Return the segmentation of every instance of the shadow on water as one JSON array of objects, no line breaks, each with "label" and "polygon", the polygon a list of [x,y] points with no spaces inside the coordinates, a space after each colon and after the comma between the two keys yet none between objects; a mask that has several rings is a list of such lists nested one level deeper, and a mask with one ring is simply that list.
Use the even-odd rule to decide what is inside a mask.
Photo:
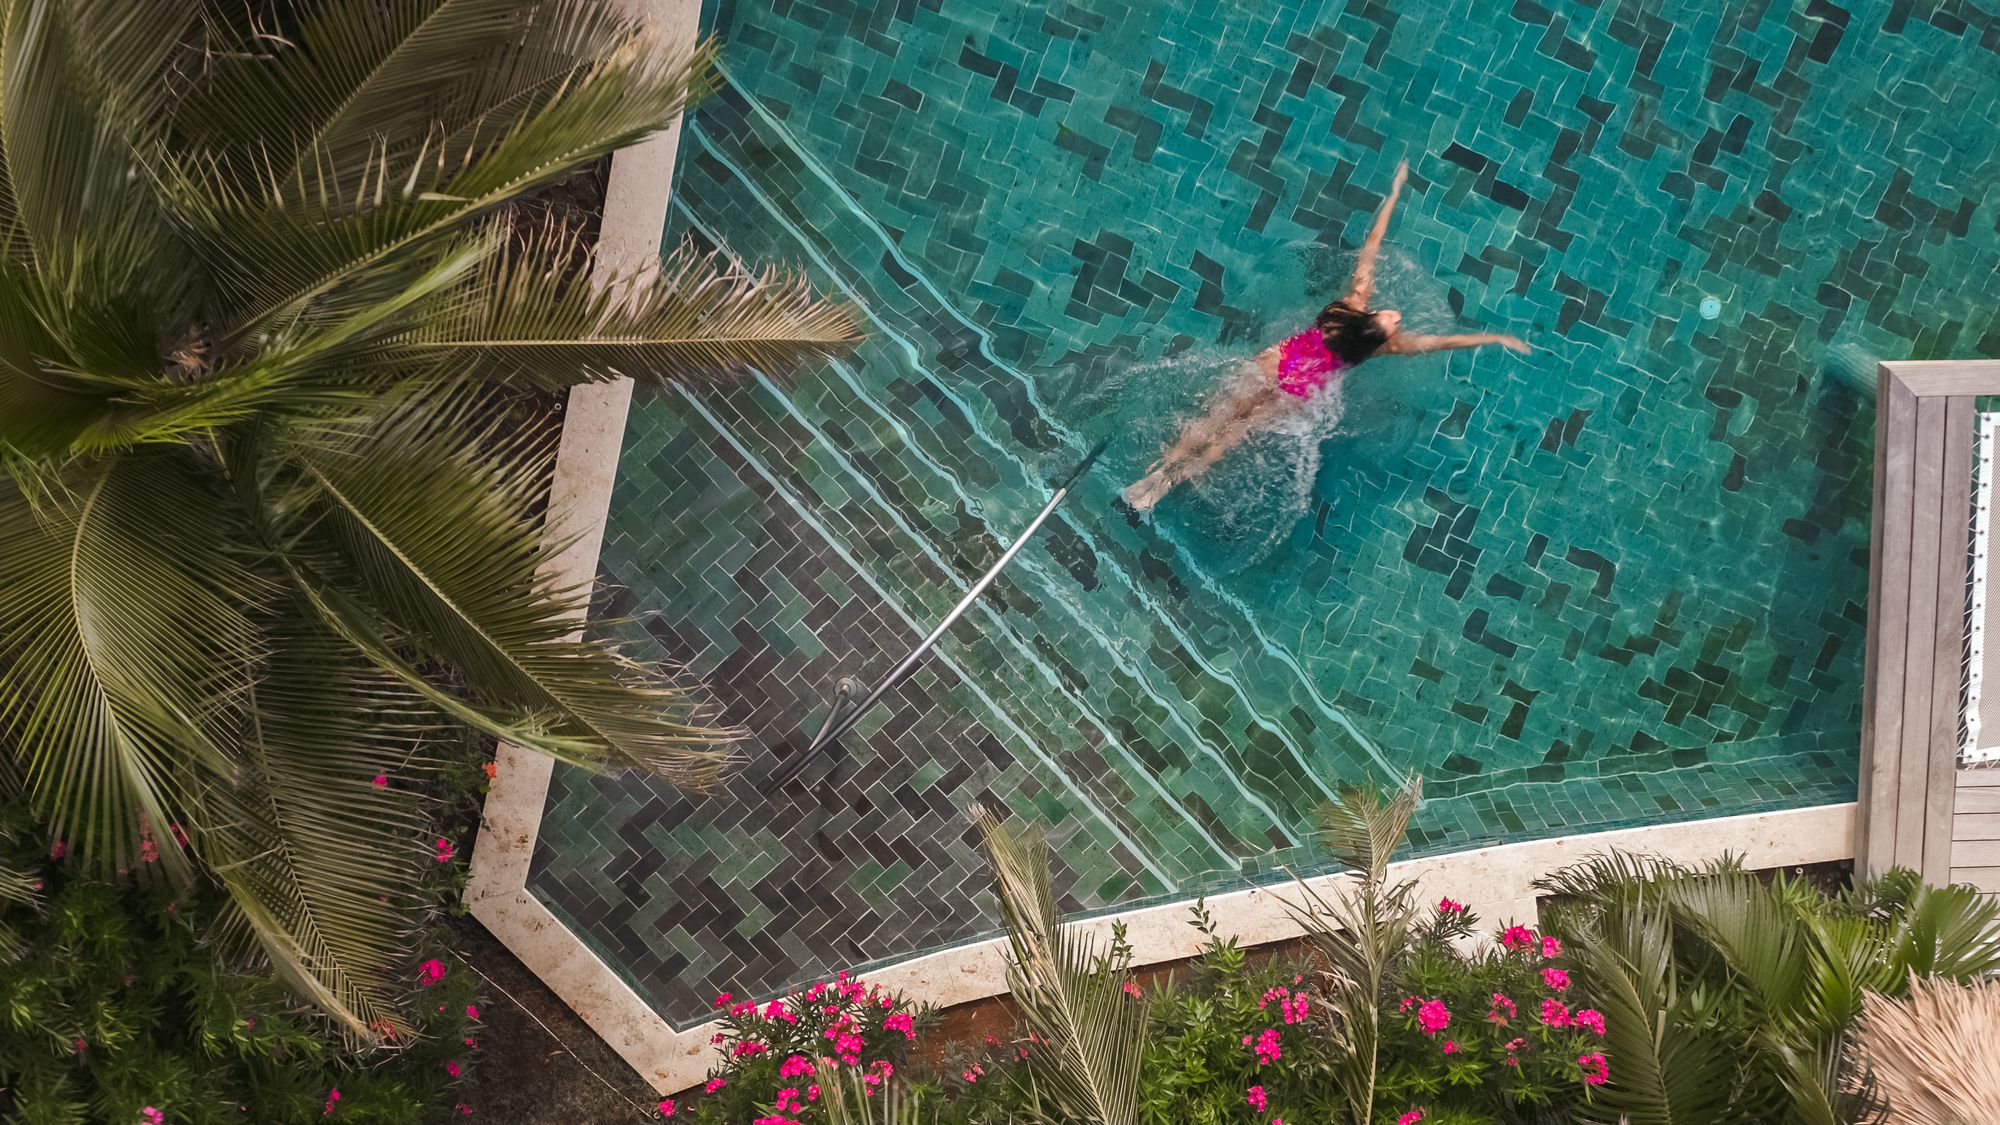
[{"label": "shadow on water", "polygon": [[[1452,400],[1441,379],[1446,361],[1440,356],[1380,358],[1333,380],[1300,411],[1245,440],[1202,477],[1173,491],[1152,514],[1161,531],[1211,575],[1235,577],[1253,569],[1282,570],[1312,533],[1307,518],[1320,498],[1353,504],[1355,488],[1321,480],[1324,472],[1366,475],[1382,484],[1408,475],[1405,462]],[[1101,473],[1119,489],[1142,476],[1161,450],[1242,378],[1261,378],[1253,366],[1256,352],[1311,324],[1320,307],[1343,291],[1354,264],[1354,252],[1304,242],[1293,247],[1299,269],[1288,277],[1264,279],[1249,288],[1283,293],[1270,318],[1274,338],[1230,344],[1198,344],[1157,357],[1136,359],[1099,376],[1066,370],[1051,378],[1053,409],[1081,432],[1113,436]],[[1393,247],[1385,247],[1379,266],[1374,306],[1402,311],[1407,331],[1433,334],[1459,330],[1449,309],[1447,287]],[[1380,486],[1361,491],[1380,495]]]}]

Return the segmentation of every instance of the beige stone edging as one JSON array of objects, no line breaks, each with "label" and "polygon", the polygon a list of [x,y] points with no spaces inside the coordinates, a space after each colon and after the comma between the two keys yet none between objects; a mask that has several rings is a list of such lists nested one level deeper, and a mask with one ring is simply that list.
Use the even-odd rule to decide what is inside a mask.
[{"label": "beige stone edging", "polygon": [[[663,1095],[698,1083],[711,1063],[712,1022],[675,1030],[525,888],[554,764],[546,757],[503,745],[471,861],[465,900],[472,914]],[[1735,851],[1752,867],[1779,867],[1851,858],[1854,854],[1855,805],[1844,804],[1525,842],[1395,864],[1395,875],[1416,880],[1425,898],[1450,896],[1471,906],[1491,925],[1533,917],[1534,879],[1594,852],[1616,847],[1696,861]],[[569,398],[550,497],[550,534],[570,544],[551,564],[552,575],[568,585],[594,579],[632,387],[622,382],[577,387]],[[663,134],[614,157],[601,228],[600,264],[608,269],[658,259],[679,132],[678,122]],[[912,958],[871,973],[868,979],[932,1004],[950,1005],[1004,993],[1005,942],[992,939]],[[1107,936],[1114,923],[1124,923],[1138,964],[1156,964],[1198,953],[1201,936],[1186,924],[1191,900],[1129,910],[1079,922]],[[1207,901],[1227,933],[1252,946],[1301,936],[1288,908],[1290,883],[1220,894]],[[623,0],[670,37],[698,33],[699,0]],[[1339,893],[1344,875],[1307,880],[1320,894]]]}]

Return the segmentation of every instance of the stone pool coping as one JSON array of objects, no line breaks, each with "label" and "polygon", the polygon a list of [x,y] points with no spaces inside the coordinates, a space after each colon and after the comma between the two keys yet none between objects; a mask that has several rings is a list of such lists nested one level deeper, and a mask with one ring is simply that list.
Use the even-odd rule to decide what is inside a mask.
[{"label": "stone pool coping", "polygon": [[[471,862],[465,900],[471,913],[656,1089],[668,1095],[700,1082],[714,1058],[710,1041],[716,1021],[677,1029],[664,1020],[605,962],[526,888],[553,769],[551,759],[503,744]],[[1595,852],[1615,847],[1698,861],[1730,850],[1757,869],[1826,862],[1854,857],[1855,805],[1850,803],[1527,841],[1393,864],[1394,875],[1416,880],[1423,895],[1461,899],[1493,924],[1533,919],[1533,879]],[[570,544],[550,568],[566,584],[594,578],[632,391],[629,381],[576,387],[568,400],[549,506],[550,533]],[[609,178],[600,235],[601,264],[609,268],[658,258],[679,131],[678,122],[656,138],[615,155]],[[994,938],[917,956],[870,973],[870,979],[928,1002],[948,1006],[1004,994],[1006,941]],[[1124,923],[1138,965],[1155,964],[1194,956],[1202,939],[1186,922],[1191,899],[1101,915],[1078,923],[1106,936],[1114,923]],[[1234,935],[1252,946],[1301,936],[1290,909],[1295,893],[1288,882],[1211,896],[1208,904]],[[622,0],[630,9],[671,36],[698,34],[700,0]],[[1336,893],[1346,877],[1332,874],[1305,881],[1318,894]]]}]

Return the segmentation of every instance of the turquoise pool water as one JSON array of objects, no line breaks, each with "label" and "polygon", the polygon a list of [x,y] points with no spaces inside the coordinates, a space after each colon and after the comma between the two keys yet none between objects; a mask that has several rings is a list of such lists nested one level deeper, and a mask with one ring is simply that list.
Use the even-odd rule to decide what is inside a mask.
[{"label": "turquoise pool water", "polygon": [[[859,309],[869,341],[853,356],[792,380],[660,393],[634,408],[602,560],[650,655],[683,661],[752,734],[748,765],[716,798],[692,799],[635,779],[559,772],[531,885],[673,1021],[693,1020],[717,990],[761,994],[840,966],[894,959],[990,931],[963,806],[989,800],[1048,830],[1070,906],[1093,909],[1309,866],[1312,809],[1341,781],[1425,775],[1415,844],[1432,852],[1504,840],[1852,799],[1858,734],[1872,404],[1828,373],[1838,356],[2000,356],[2000,21],[1969,4],[1425,3],[799,2],[721,5],[726,82],[687,127],[668,232],[755,263],[791,262]],[[1398,158],[1413,177],[1391,235],[1382,294],[1422,329],[1493,328],[1528,337],[1533,355],[1485,352],[1369,363],[1309,425],[1264,439],[1140,521],[1112,501],[1239,357],[1297,330],[1337,288]],[[1103,434],[1115,439],[1106,461],[931,662],[826,763],[781,789],[768,772],[809,741],[839,675],[878,676],[941,614],[1047,498],[1045,483]]]}]

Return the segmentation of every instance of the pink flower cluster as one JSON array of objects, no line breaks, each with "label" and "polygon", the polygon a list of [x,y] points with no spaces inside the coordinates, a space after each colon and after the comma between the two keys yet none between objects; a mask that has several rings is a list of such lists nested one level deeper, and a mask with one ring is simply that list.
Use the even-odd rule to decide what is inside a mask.
[{"label": "pink flower cluster", "polygon": [[1571,1015],[1571,1023],[1575,1026],[1587,1028],[1599,1036],[1605,1035],[1605,1023],[1603,1015],[1594,1009],[1579,1009]]},{"label": "pink flower cluster", "polygon": [[1503,994],[1495,992],[1492,996],[1492,1001],[1487,1018],[1490,1022],[1505,1024],[1511,1021],[1517,1017],[1517,1006],[1510,998]]},{"label": "pink flower cluster", "polygon": [[1556,1028],[1571,1026],[1571,1015],[1567,1006],[1553,999],[1545,999],[1541,1004],[1540,1018],[1545,1025]]},{"label": "pink flower cluster", "polygon": [[329,1091],[324,1103],[322,1116],[329,1116],[335,1111],[337,1103],[341,1098],[341,1094],[337,1087],[332,1087]]},{"label": "pink flower cluster", "polygon": [[140,1115],[143,1125],[164,1125],[166,1119],[164,1113],[151,1105],[141,1108]]},{"label": "pink flower cluster", "polygon": [[1608,1081],[1608,1062],[1601,1053],[1591,1053],[1579,1057],[1577,1061],[1580,1068],[1583,1072],[1583,1080],[1586,1084],[1601,1085]]},{"label": "pink flower cluster", "polygon": [[436,959],[429,959],[419,966],[420,983],[425,986],[435,985],[445,979],[446,971],[442,962]]},{"label": "pink flower cluster", "polygon": [[657,1109],[661,1116],[667,1118],[674,1117],[676,1110],[675,1102],[671,1099],[663,1099],[657,1104]]},{"label": "pink flower cluster", "polygon": [[1451,1054],[1459,1052],[1459,1048],[1455,1041],[1449,1040],[1445,1040],[1442,1045],[1441,1052],[1445,1054]]},{"label": "pink flower cluster", "polygon": [[1435,1035],[1442,1031],[1449,1024],[1451,1016],[1447,1007],[1441,1000],[1427,1000],[1418,1005],[1416,1019],[1419,1027],[1426,1035]]},{"label": "pink flower cluster", "polygon": [[975,1084],[985,1073],[983,1066],[975,1063],[962,1073],[963,1080],[969,1084]]},{"label": "pink flower cluster", "polygon": [[780,1065],[777,1076],[781,1079],[810,1076],[815,1072],[814,1064],[802,1055],[793,1054],[787,1057]]},{"label": "pink flower cluster", "polygon": [[1446,897],[1441,899],[1437,906],[1438,913],[1442,915],[1456,914],[1465,912],[1467,907],[1463,904]]},{"label": "pink flower cluster", "polygon": [[1309,1012],[1309,1001],[1307,995],[1302,992],[1294,996],[1283,985],[1273,987],[1264,994],[1259,1004],[1260,1009],[1266,1008],[1274,999],[1279,1002],[1283,1022],[1288,1025],[1305,1021]]},{"label": "pink flower cluster", "polygon": [[744,1040],[735,1044],[731,1051],[732,1057],[743,1057],[763,1053],[769,1050],[768,1045],[758,1040]]},{"label": "pink flower cluster", "polygon": [[1545,986],[1554,992],[1564,992],[1569,986],[1569,976],[1564,970],[1549,968],[1543,968],[1540,973]]},{"label": "pink flower cluster", "polygon": [[1520,925],[1513,925],[1504,929],[1501,935],[1501,942],[1504,948],[1511,950],[1530,948],[1536,944],[1536,938],[1532,931]]},{"label": "pink flower cluster", "polygon": [[1264,1031],[1254,1039],[1249,1036],[1242,1037],[1242,1043],[1251,1048],[1257,1059],[1260,1066],[1275,1062],[1282,1057],[1280,1034],[1277,1029],[1271,1028]]},{"label": "pink flower cluster", "polygon": [[913,1023],[913,1017],[908,1013],[896,1013],[886,1018],[883,1022],[883,1027],[887,1030],[900,1032],[905,1035],[906,1039],[913,1042],[917,1039]]},{"label": "pink flower cluster", "polygon": [[1416,1125],[1424,1119],[1424,1114],[1420,1108],[1411,1110],[1399,1116],[1397,1120],[1397,1125]]},{"label": "pink flower cluster", "polygon": [[1266,1092],[1262,1084],[1249,1086],[1246,1099],[1249,1106],[1260,1114],[1266,1110],[1268,1101]]}]

